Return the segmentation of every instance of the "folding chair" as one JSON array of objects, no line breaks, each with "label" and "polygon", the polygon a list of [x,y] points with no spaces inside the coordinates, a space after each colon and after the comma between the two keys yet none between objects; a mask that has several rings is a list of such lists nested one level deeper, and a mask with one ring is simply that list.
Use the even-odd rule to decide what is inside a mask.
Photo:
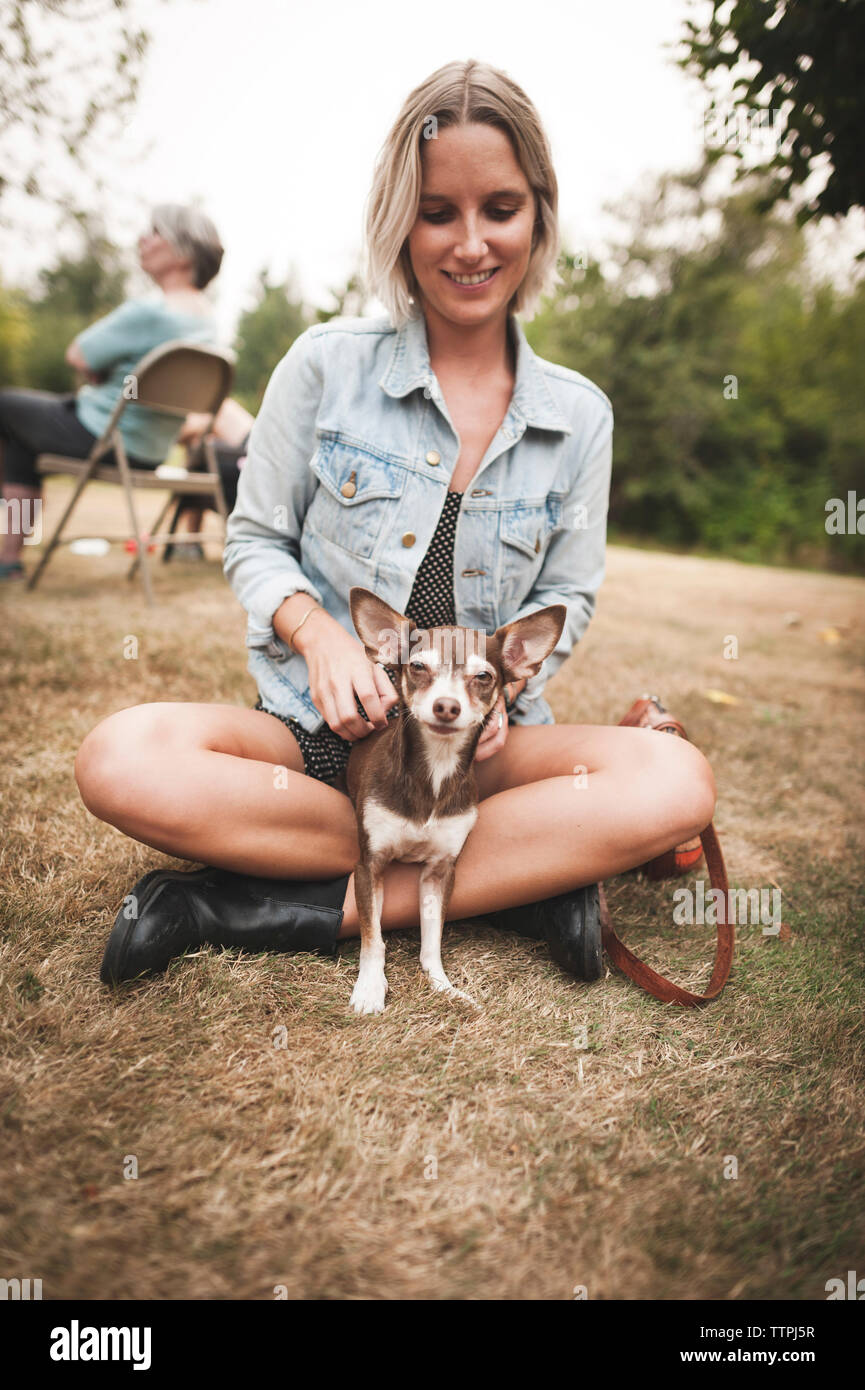
[{"label": "folding chair", "polygon": [[[163,344],[143,357],[132,373],[136,389],[131,403],[180,418],[178,423],[191,412],[210,416],[202,445],[207,471],[197,473],[185,470],[180,477],[174,469],[170,478],[158,477],[153,469],[131,468],[118,424],[130,400],[122,392],[103,434],[86,460],[51,454],[38,455],[35,465],[39,474],[66,474],[78,478],[74,490],[35,570],[27,582],[29,590],[35,587],[57,546],[82,538],[63,536],[64,529],[86,486],[93,481],[107,482],[124,488],[132,534],[104,537],[111,542],[135,541],[137,554],[127,574],[130,580],[139,566],[147,603],[154,603],[147,549],[151,545],[176,541],[174,530],[160,535],[159,529],[173,502],[180,495],[210,495],[225,522],[227,509],[211,433],[213,419],[231,388],[235,363],[230,353],[201,345],[177,341]],[[171,492],[155,521],[152,535],[142,531],[133,494],[138,489],[166,491]],[[113,448],[118,466],[100,465],[99,460]],[[201,531],[183,537],[191,542],[211,539]]]}]

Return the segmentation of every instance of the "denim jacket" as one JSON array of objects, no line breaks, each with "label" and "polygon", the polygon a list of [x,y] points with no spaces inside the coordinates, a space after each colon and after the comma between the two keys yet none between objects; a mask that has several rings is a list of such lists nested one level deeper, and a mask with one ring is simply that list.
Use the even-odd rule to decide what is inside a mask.
[{"label": "denim jacket", "polygon": [[[235,507],[228,521],[224,573],[248,615],[249,666],[264,706],[314,732],[325,723],[310,696],[306,663],[273,630],[273,616],[287,596],[307,592],[355,637],[347,599],[352,585],[366,586],[402,613],[439,518],[461,445],[430,362],[423,316],[396,330],[388,318],[338,318],[306,329],[275,368],[250,436]],[[516,380],[509,408],[463,496],[454,545],[454,599],[457,625],[488,631],[546,605],[564,603],[568,620],[555,650],[521,693],[511,718],[522,725],[555,722],[541,691],[587,628],[603,576],[613,428],[612,406],[604,393],[581,373],[544,361],[533,352],[516,317],[509,320],[516,350]]]}]

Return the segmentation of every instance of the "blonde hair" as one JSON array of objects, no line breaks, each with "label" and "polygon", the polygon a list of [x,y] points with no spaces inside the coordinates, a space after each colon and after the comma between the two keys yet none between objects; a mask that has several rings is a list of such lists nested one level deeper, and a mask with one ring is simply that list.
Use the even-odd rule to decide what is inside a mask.
[{"label": "blonde hair", "polygon": [[539,298],[560,280],[556,267],[559,252],[558,191],[549,144],[536,109],[520,87],[505,72],[475,60],[450,62],[433,73],[410,93],[378,154],[366,208],[365,227],[366,253],[365,278],[367,287],[386,307],[396,327],[420,313],[419,288],[412,269],[407,239],[417,217],[422,183],[422,150],[424,140],[451,126],[475,123],[495,126],[508,137],[517,160],[535,196],[536,214],[532,251],[527,271],[508,307],[509,312],[533,312]]}]

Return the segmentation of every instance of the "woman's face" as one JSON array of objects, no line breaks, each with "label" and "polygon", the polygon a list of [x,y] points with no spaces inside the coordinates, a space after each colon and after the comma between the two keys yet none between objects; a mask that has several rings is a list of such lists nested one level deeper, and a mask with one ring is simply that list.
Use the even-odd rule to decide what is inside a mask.
[{"label": "woman's face", "polygon": [[534,194],[515,157],[510,141],[502,131],[482,123],[445,128],[422,144],[423,175],[419,212],[408,239],[411,263],[420,288],[424,312],[435,311],[453,325],[479,326],[506,314],[508,304],[526,274],[531,252],[536,210]]},{"label": "woman's face", "polygon": [[192,270],[192,264],[189,258],[183,256],[172,243],[151,226],[148,230],[139,237],[138,244],[139,264],[146,273],[157,281],[167,273],[179,269]]}]

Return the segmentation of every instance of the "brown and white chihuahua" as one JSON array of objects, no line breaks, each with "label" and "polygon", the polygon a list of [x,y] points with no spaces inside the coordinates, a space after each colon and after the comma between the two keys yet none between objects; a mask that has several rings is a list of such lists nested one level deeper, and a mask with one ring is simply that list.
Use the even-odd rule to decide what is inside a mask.
[{"label": "brown and white chihuahua", "polygon": [[472,763],[478,742],[505,683],[536,674],[559,640],[567,616],[563,604],[546,607],[502,627],[491,636],[482,631],[453,626],[422,628],[365,588],[352,587],[349,597],[352,619],[370,660],[396,669],[400,712],[385,728],[373,731],[352,748],[346,774],[347,788],[356,810],[360,855],[355,871],[355,893],[361,929],[360,972],[349,1003],[360,1014],[381,1014],[388,988],[384,970],[385,948],[381,930],[382,874],[392,860],[422,863],[419,886],[422,966],[433,988],[475,1002],[451,985],[441,962],[441,940],[458,857],[476,821],[478,794]]}]

